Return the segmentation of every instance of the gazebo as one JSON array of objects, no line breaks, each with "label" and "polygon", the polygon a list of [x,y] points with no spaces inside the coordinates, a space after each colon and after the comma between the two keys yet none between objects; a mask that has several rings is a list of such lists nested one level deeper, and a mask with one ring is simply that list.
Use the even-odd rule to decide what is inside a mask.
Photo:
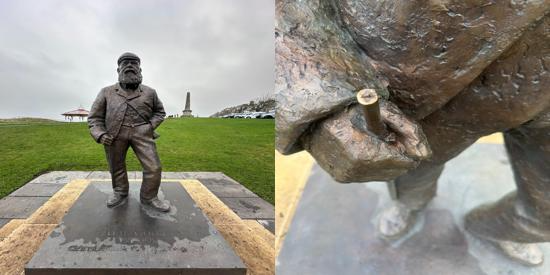
[{"label": "gazebo", "polygon": [[89,111],[84,109],[81,107],[75,110],[66,112],[61,115],[65,116],[65,120],[67,120],[67,119],[72,122],[74,117],[79,117],[81,122],[82,121],[83,121],[85,117],[86,117],[89,115]]}]

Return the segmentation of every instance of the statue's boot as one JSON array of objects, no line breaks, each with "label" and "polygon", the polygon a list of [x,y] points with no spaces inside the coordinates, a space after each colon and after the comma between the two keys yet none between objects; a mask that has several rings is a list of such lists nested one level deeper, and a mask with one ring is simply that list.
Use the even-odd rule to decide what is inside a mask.
[{"label": "statue's boot", "polygon": [[147,205],[158,211],[163,212],[169,212],[170,210],[170,205],[167,201],[163,200],[161,200],[157,197],[152,198],[154,199],[147,200],[142,198],[141,201],[142,204]]},{"label": "statue's boot", "polygon": [[110,195],[107,201],[107,207],[112,208],[116,206],[120,205],[126,202],[127,200],[127,195],[125,195],[118,193],[112,193],[114,194]]},{"label": "statue's boot", "polygon": [[498,248],[507,256],[515,261],[528,266],[537,266],[542,264],[544,260],[544,256],[541,250],[537,244],[533,243],[521,243],[509,241],[497,241],[495,243],[497,248]]},{"label": "statue's boot", "polygon": [[423,163],[414,170],[412,170],[393,181],[388,182],[388,186],[389,192],[393,200],[391,206],[383,210],[379,217],[378,229],[380,234],[385,237],[391,239],[395,239],[400,237],[407,233],[410,228],[416,223],[417,219],[418,213],[423,210],[434,197],[437,189],[437,180],[443,170],[443,165],[436,165],[427,163]]},{"label": "statue's boot", "polygon": [[[537,266],[542,264],[544,260],[544,255],[536,243],[538,240],[534,239],[530,234],[538,231],[521,231],[529,228],[528,224],[517,224],[521,220],[514,206],[517,202],[516,197],[516,192],[512,192],[497,202],[485,204],[477,207],[468,213],[465,218],[465,229],[477,238],[488,242],[493,245],[505,255],[515,261],[528,266]],[[523,221],[529,221],[524,216]],[[524,243],[519,241],[524,239]],[[540,237],[540,234],[535,235]]]},{"label": "statue's boot", "polygon": [[407,233],[410,228],[415,224],[417,215],[417,211],[411,209],[405,205],[395,200],[392,205],[382,211],[379,218],[378,229],[381,235],[389,239],[396,239],[402,236]]}]

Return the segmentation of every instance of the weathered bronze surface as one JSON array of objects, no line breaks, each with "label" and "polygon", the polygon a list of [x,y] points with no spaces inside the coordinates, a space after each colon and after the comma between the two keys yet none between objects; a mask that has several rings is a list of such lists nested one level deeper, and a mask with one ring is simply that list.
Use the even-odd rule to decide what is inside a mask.
[{"label": "weathered bronze surface", "polygon": [[[550,205],[547,200],[550,195],[550,90],[550,1],[404,1],[314,0],[294,1],[278,0],[276,7],[276,39],[277,149],[285,155],[306,149],[339,182],[360,182],[374,180],[392,180],[397,201],[414,210],[421,210],[435,195],[436,183],[445,162],[457,155],[483,135],[503,131],[518,186],[517,192],[492,205],[474,210],[467,218],[467,228],[478,236],[495,241],[534,242],[550,241]],[[369,131],[364,131],[366,122],[354,94],[365,87],[373,88],[379,93],[382,119],[396,135],[396,142],[388,143]]]},{"label": "weathered bronze surface", "polygon": [[119,83],[103,88],[98,95],[92,106],[88,119],[91,135],[99,143],[104,145],[112,179],[112,183],[115,194],[108,201],[108,206],[113,207],[124,202],[128,193],[129,186],[125,160],[129,146],[133,149],[143,168],[143,181],[140,194],[142,202],[148,204],[161,211],[169,211],[169,205],[165,202],[158,200],[157,195],[161,180],[161,163],[156,148],[154,130],[162,123],[166,114],[162,104],[155,90],[142,84],[142,78],[140,66],[141,62],[138,56],[132,53],[124,53],[118,60]]}]

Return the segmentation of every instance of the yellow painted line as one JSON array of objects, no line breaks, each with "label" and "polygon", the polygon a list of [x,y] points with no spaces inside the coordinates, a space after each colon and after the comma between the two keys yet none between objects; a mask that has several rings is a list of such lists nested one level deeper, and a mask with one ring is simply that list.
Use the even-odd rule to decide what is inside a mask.
[{"label": "yellow painted line", "polygon": [[[0,265],[2,274],[22,274],[24,271],[24,266],[32,257],[41,244],[58,224],[62,218],[88,184],[88,180],[77,179],[68,183],[30,216],[21,222],[17,221],[11,224],[13,220],[0,229],[0,231],[10,232],[0,243]],[[11,228],[17,224],[19,223],[15,229]]]},{"label": "yellow painted line", "polygon": [[[97,182],[110,182],[113,180],[109,179],[87,179],[88,181]],[[183,179],[179,178],[181,179],[161,179],[161,182],[179,182]],[[129,182],[140,182],[143,180],[141,179],[128,179]]]},{"label": "yellow painted line", "polygon": [[275,238],[274,234],[273,234],[257,221],[255,220],[243,220],[243,221],[249,228],[253,230],[254,234],[258,235],[259,236],[269,245],[274,249]]},{"label": "yellow painted line", "polygon": [[180,182],[197,204],[208,217],[216,228],[229,244],[241,258],[248,269],[248,274],[274,274],[274,252],[273,245],[269,244],[261,235],[255,234],[255,230],[249,226],[236,214],[202,184],[197,180],[181,180]]},{"label": "yellow painted line", "polygon": [[290,224],[294,215],[296,208],[314,163],[314,159],[305,151],[288,156],[284,156],[276,151],[275,154],[275,208],[276,212],[275,233],[275,250],[277,255],[280,251]]},{"label": "yellow painted line", "polygon": [[22,224],[17,228],[6,238],[0,243],[0,265],[2,274],[21,274],[24,270],[24,266],[32,257],[41,244],[57,225],[53,224]]},{"label": "yellow painted line", "polygon": [[89,180],[81,180],[74,180],[67,184],[31,215],[25,222],[29,224],[58,224],[73,204],[90,182]]},{"label": "yellow painted line", "polygon": [[[102,181],[109,182],[109,179],[74,180],[67,184],[38,209],[27,219],[13,220],[0,229],[0,265],[2,274],[23,274],[25,265],[32,257],[41,244],[58,224],[69,209],[91,181]],[[249,269],[249,274],[274,274],[274,253],[273,244],[274,236],[256,221],[244,221],[197,180],[163,179],[162,181],[180,182],[214,224],[218,230],[231,245],[243,260]]]},{"label": "yellow painted line", "polygon": [[504,142],[503,136],[502,133],[498,132],[500,133],[495,133],[491,135],[485,136],[481,138],[476,141],[477,143],[494,144],[503,144]]},{"label": "yellow painted line", "polygon": [[15,229],[25,222],[25,219],[12,219],[6,224],[2,227],[0,229],[0,238],[5,238],[9,236]]}]

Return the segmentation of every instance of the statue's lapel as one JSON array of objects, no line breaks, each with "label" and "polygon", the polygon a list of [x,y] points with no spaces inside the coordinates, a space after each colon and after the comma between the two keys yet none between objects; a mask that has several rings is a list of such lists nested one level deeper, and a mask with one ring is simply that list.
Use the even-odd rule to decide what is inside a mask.
[{"label": "statue's lapel", "polygon": [[131,100],[140,96],[141,96],[142,92],[141,88],[141,84],[136,91],[127,96],[127,100]]},{"label": "statue's lapel", "polygon": [[119,83],[117,83],[115,90],[116,93],[120,96],[127,99],[128,97],[127,92],[122,89]]},{"label": "statue's lapel", "polygon": [[122,88],[118,82],[115,90],[117,94],[127,99],[127,100],[131,100],[140,96],[141,96],[142,91],[141,88],[141,84],[140,87],[134,92],[129,94],[123,89]]}]

